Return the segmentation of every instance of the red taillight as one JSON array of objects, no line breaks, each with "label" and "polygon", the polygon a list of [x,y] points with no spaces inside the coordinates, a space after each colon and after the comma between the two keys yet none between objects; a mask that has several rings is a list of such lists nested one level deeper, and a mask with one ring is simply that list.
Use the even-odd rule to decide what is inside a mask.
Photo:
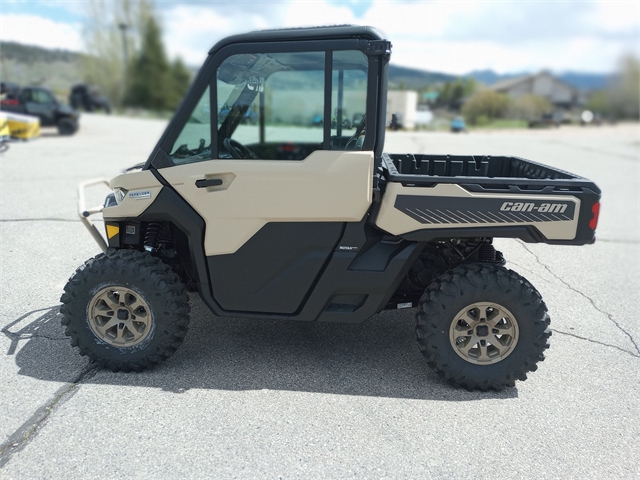
[{"label": "red taillight", "polygon": [[592,207],[592,210],[593,216],[589,224],[590,228],[595,231],[597,226],[599,215],[600,206],[600,202],[596,202]]}]

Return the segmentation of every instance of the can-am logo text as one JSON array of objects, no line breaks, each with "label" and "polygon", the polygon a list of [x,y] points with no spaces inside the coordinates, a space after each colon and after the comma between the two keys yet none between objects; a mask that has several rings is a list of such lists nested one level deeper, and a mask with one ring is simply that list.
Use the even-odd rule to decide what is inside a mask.
[{"label": "can-am logo text", "polygon": [[519,202],[504,202],[499,211],[524,212],[553,213],[564,213],[567,208],[567,204],[561,203],[542,203],[538,205],[532,202],[527,203]]}]

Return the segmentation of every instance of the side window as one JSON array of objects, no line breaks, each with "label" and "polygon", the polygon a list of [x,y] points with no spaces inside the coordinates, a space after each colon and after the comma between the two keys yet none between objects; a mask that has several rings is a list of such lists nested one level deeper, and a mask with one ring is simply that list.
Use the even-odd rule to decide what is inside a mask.
[{"label": "side window", "polygon": [[[276,160],[302,160],[316,150],[326,148],[341,150],[362,149],[366,132],[367,58],[360,50],[331,52],[331,73],[326,71],[326,52],[292,52],[237,54],[226,58],[217,69],[218,158],[246,158]],[[326,73],[330,73],[331,83],[330,93],[325,89]]]},{"label": "side window", "polygon": [[217,82],[218,138],[220,158],[249,158],[291,160],[302,160],[315,150],[322,148],[323,136],[325,52],[288,52],[281,53],[233,55],[225,60],[218,69]]},{"label": "side window", "polygon": [[49,104],[53,103],[53,99],[51,95],[47,92],[42,90],[32,90],[32,99],[35,103],[44,104]]},{"label": "side window", "polygon": [[331,125],[331,149],[352,149],[362,150],[366,133],[367,72],[368,62],[366,55],[359,51],[337,51],[333,53],[332,70],[332,87],[331,110],[332,114]]},{"label": "side window", "polygon": [[211,123],[210,100],[210,89],[208,86],[190,116],[174,144],[171,150],[170,156],[175,164],[182,164],[211,159]]}]

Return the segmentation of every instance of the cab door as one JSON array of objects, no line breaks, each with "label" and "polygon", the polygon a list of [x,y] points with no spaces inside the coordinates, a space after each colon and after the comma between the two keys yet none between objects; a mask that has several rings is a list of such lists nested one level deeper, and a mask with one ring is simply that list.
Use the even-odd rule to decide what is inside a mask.
[{"label": "cab door", "polygon": [[215,61],[215,78],[204,90],[168,151],[173,167],[159,169],[160,174],[205,220],[203,239],[213,297],[223,310],[291,315],[299,311],[337,247],[347,222],[360,222],[371,206],[374,162],[373,143],[366,130],[367,101],[369,90],[368,57],[359,49],[290,51],[272,46],[269,52],[255,51],[248,47],[233,50]]}]

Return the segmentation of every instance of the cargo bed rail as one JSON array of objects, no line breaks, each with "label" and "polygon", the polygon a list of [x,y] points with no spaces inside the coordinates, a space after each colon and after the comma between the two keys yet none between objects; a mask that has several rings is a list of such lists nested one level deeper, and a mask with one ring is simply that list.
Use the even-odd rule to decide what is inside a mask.
[{"label": "cargo bed rail", "polygon": [[382,154],[383,166],[387,169],[387,181],[402,183],[406,186],[420,186],[427,187],[443,183],[458,184],[469,190],[504,192],[537,192],[546,193],[571,192],[575,193],[587,190],[591,193],[601,194],[597,186],[587,179],[562,170],[517,157],[478,155],[437,155],[415,154]]}]

